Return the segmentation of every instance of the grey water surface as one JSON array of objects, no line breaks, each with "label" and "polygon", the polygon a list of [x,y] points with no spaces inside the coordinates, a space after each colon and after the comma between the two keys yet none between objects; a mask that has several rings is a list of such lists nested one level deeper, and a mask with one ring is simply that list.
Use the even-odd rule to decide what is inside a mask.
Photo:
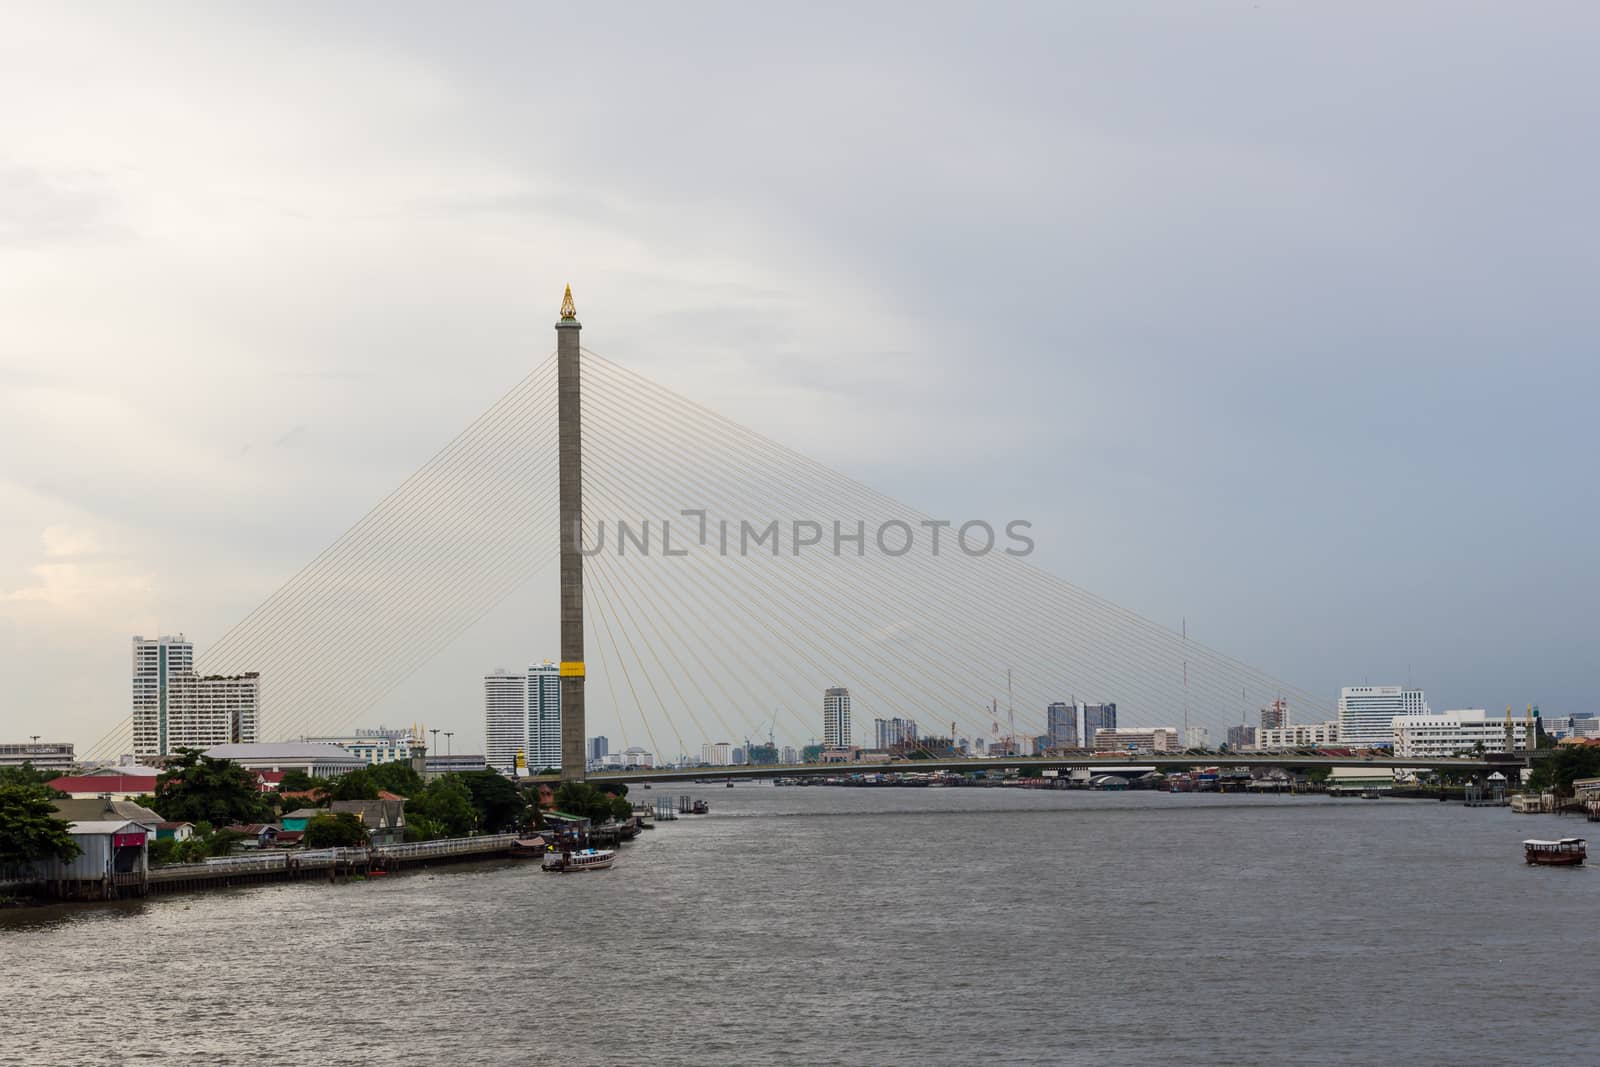
[{"label": "grey water surface", "polygon": [[363,882],[277,884],[100,906],[0,911],[0,1063],[9,1064],[958,1064],[1600,1064],[1591,971],[1600,871],[1527,868],[1520,858],[1524,836],[1583,835],[1584,822],[1421,801],[1001,790],[739,786],[636,790],[635,797],[704,796],[713,814],[665,824],[627,846],[614,870],[558,877],[518,861],[445,867]]}]

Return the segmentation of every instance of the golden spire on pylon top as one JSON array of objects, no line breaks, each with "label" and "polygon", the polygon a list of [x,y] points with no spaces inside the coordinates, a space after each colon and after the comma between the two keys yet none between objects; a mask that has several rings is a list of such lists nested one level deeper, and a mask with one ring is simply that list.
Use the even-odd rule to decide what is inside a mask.
[{"label": "golden spire on pylon top", "polygon": [[567,285],[565,291],[564,298],[560,309],[561,321],[565,322],[572,321],[576,321],[576,311],[571,292],[570,285]]}]

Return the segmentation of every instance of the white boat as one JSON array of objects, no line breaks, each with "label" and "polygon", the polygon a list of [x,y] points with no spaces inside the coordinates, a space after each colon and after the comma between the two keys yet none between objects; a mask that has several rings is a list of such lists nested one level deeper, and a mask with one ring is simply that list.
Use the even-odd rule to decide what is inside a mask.
[{"label": "white boat", "polygon": [[587,848],[577,850],[561,852],[554,851],[547,853],[542,863],[542,869],[547,872],[562,873],[609,869],[614,863],[616,855],[615,850]]}]

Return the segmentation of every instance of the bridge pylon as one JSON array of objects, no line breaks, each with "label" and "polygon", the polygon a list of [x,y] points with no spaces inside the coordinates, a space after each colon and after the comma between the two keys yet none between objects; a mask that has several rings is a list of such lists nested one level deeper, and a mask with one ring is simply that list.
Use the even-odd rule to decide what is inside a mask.
[{"label": "bridge pylon", "polygon": [[580,327],[569,285],[565,292],[556,328],[557,346],[560,584],[561,780],[584,780],[587,757],[585,738],[585,688],[582,543],[582,481]]}]

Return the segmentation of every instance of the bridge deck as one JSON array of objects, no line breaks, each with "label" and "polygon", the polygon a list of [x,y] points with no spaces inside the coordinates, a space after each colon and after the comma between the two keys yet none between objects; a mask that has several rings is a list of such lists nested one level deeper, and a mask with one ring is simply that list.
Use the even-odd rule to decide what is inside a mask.
[{"label": "bridge deck", "polygon": [[[593,772],[586,777],[592,783],[616,782],[633,783],[690,781],[700,779],[748,779],[890,773],[925,773],[933,771],[976,772],[999,772],[1009,768],[1037,771],[1087,769],[1106,774],[1219,766],[1304,770],[1344,768],[1374,769],[1415,768],[1464,772],[1483,772],[1526,765],[1523,759],[1455,758],[1347,757],[1279,754],[1187,755],[1158,753],[1122,758],[1066,757],[1028,757],[981,759],[907,760],[790,765],[734,766]],[[555,775],[535,776],[554,781]]]}]

